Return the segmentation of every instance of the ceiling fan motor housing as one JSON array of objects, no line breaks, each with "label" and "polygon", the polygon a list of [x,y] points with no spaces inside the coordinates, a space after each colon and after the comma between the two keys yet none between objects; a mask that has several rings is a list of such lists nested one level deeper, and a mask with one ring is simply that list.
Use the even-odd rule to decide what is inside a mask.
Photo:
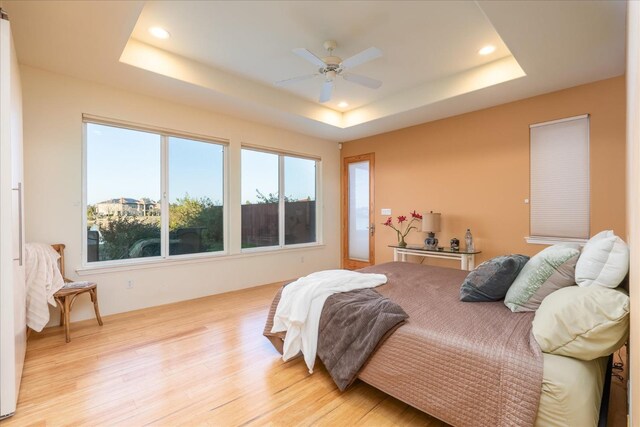
[{"label": "ceiling fan motor housing", "polygon": [[329,64],[325,67],[319,69],[319,72],[324,75],[327,79],[328,80],[332,80],[338,75],[342,72],[342,70],[339,65],[335,64]]},{"label": "ceiling fan motor housing", "polygon": [[324,74],[326,79],[326,81],[333,81],[336,77],[338,74],[339,73],[335,70],[325,70]]},{"label": "ceiling fan motor housing", "polygon": [[342,60],[340,57],[333,56],[330,56],[323,58],[323,60],[327,65],[328,66],[334,66],[338,67]]}]

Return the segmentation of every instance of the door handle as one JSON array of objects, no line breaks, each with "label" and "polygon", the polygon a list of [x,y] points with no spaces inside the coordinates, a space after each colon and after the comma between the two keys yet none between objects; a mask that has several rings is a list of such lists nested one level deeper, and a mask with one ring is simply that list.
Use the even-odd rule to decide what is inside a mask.
[{"label": "door handle", "polygon": [[375,224],[373,223],[372,222],[369,228],[370,232],[370,235],[373,236],[375,232]]},{"label": "door handle", "polygon": [[19,261],[19,266],[23,266],[23,230],[22,207],[22,183],[18,183],[17,188],[12,188],[13,191],[17,191],[18,197],[18,213],[19,219],[18,217],[19,225],[19,254],[18,258],[14,258],[14,261]]}]

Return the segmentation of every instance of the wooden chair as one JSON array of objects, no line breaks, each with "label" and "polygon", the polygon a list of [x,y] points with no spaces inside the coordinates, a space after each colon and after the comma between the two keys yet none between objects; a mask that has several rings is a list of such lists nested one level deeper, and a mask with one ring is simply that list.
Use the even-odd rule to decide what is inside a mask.
[{"label": "wooden chair", "polygon": [[65,277],[64,262],[64,254],[65,244],[55,244],[51,247],[60,254],[59,263],[59,268],[66,285],[54,294],[54,298],[60,309],[60,326],[64,326],[65,331],[66,343],[70,342],[70,314],[73,303],[78,296],[84,293],[89,293],[99,325],[102,326],[103,322],[100,315],[98,303],[97,288],[97,284],[90,282],[73,282]]}]

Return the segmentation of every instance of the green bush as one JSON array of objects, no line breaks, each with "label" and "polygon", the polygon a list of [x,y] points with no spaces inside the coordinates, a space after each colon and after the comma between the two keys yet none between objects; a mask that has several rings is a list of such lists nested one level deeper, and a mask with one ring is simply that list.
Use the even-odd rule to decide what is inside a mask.
[{"label": "green bush", "polygon": [[[222,206],[216,205],[208,198],[192,198],[187,194],[182,198],[178,199],[169,205],[170,254],[176,254],[209,251],[218,251],[223,249],[223,211]],[[99,260],[105,260],[124,259],[129,258],[133,247],[134,251],[133,256],[160,256],[160,216],[110,216],[102,223],[100,229],[102,240],[99,251]],[[88,217],[92,218],[89,214],[95,214],[95,208],[88,211]]]},{"label": "green bush", "polygon": [[101,260],[125,259],[129,257],[129,252],[132,246],[138,241],[143,239],[160,238],[160,232],[159,217],[154,217],[155,222],[141,221],[136,217],[128,216],[124,216],[118,217],[116,216],[109,219],[101,230],[104,245],[101,249]]},{"label": "green bush", "polygon": [[222,206],[216,205],[207,197],[197,199],[192,198],[187,194],[182,198],[177,199],[175,203],[170,204],[169,209],[169,225],[170,233],[176,234],[182,229],[201,229],[201,251],[215,251],[223,249],[223,211]]}]

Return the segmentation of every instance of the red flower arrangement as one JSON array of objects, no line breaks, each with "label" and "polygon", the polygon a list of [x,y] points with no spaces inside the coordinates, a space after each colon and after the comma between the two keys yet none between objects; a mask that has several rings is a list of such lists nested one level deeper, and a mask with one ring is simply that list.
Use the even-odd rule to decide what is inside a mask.
[{"label": "red flower arrangement", "polygon": [[[412,224],[417,220],[422,220],[422,215],[418,213],[414,209],[414,211],[410,213],[411,218],[412,219],[408,220],[407,216],[402,215],[397,217],[397,221],[398,227],[394,226],[392,217],[390,217],[382,224],[389,227],[396,231],[398,238],[398,246],[405,247],[407,245],[404,239],[409,232],[413,229],[417,229],[418,228]],[[408,222],[405,226],[404,224],[408,221]]]}]

